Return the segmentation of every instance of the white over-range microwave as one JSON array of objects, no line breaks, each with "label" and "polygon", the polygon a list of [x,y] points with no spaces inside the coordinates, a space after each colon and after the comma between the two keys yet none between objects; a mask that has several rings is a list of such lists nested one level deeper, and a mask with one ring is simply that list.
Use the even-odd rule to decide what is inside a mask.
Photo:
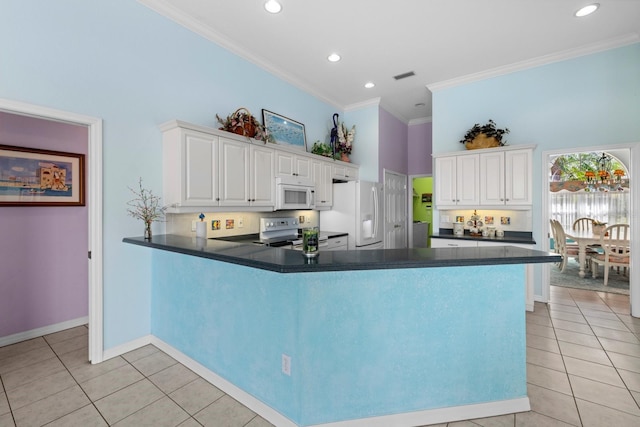
[{"label": "white over-range microwave", "polygon": [[276,210],[294,210],[313,209],[315,206],[315,187],[313,181],[307,178],[301,177],[291,176],[289,177],[280,177],[276,178]]}]

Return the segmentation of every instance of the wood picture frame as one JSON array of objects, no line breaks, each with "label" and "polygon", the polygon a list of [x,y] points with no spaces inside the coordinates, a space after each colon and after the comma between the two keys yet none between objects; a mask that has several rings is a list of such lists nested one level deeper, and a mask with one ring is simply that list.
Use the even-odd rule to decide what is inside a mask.
[{"label": "wood picture frame", "polygon": [[0,145],[0,206],[85,206],[85,155],[81,154],[4,145]]},{"label": "wood picture frame", "polygon": [[307,149],[305,128],[304,124],[270,111],[262,109],[263,123],[266,129],[273,138],[273,139],[276,144],[289,146],[306,151]]}]

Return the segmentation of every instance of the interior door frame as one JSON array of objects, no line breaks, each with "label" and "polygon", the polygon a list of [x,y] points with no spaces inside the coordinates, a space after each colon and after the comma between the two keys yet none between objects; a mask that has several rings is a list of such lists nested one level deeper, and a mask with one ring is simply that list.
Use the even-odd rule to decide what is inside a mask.
[{"label": "interior door frame", "polygon": [[[541,250],[550,251],[550,245],[548,236],[549,230],[548,226],[550,218],[549,212],[548,167],[551,156],[571,153],[601,151],[611,151],[621,149],[630,149],[630,155],[629,164],[627,165],[630,176],[630,191],[631,199],[630,203],[631,251],[639,251],[640,223],[638,219],[640,212],[640,186],[636,183],[640,169],[640,142],[626,144],[568,148],[542,152],[542,162],[541,167],[542,187],[544,191],[542,199],[542,220],[540,232],[540,236],[544,236]],[[630,314],[634,317],[640,317],[640,274],[636,273],[640,270],[640,257],[632,257],[630,269]],[[548,302],[550,298],[550,264],[542,264],[542,296],[543,302]]]},{"label": "interior door frame", "polygon": [[88,292],[89,332],[88,354],[89,360],[93,364],[102,362],[103,358],[103,282],[102,189],[102,120],[98,118],[7,99],[0,98],[0,109],[8,113],[14,113],[43,119],[60,121],[88,127],[88,162],[89,172],[87,185],[88,195],[87,199],[89,220],[88,250],[91,255],[89,262]]},{"label": "interior door frame", "polygon": [[[413,183],[414,179],[419,178],[428,178],[434,176],[431,174],[416,174],[414,175],[408,175],[407,186],[407,227],[412,226],[414,218],[413,212]],[[409,248],[413,248],[413,232],[408,231],[408,235],[407,244]],[[408,189],[409,185],[412,189],[410,193]],[[433,228],[427,231],[432,232]],[[408,194],[411,193],[411,196]],[[430,225],[433,227],[433,224]]]}]

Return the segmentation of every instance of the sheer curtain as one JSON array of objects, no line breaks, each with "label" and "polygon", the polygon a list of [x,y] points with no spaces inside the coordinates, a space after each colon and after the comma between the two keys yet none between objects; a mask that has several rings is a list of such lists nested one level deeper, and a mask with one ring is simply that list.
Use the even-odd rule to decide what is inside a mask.
[{"label": "sheer curtain", "polygon": [[628,191],[622,192],[569,192],[564,191],[550,194],[551,212],[551,218],[558,220],[566,230],[570,230],[575,220],[582,217],[586,217],[606,223],[609,225],[621,223],[625,224],[629,224],[630,193]]}]

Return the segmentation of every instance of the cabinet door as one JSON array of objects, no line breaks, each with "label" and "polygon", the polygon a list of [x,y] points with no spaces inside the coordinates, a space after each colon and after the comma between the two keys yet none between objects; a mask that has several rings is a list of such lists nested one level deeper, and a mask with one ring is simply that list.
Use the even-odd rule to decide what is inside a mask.
[{"label": "cabinet door", "polygon": [[435,159],[434,177],[435,193],[436,198],[435,202],[437,206],[449,206],[456,205],[456,157],[452,156],[450,157],[440,157]]},{"label": "cabinet door", "polygon": [[312,179],[312,162],[311,158],[302,156],[297,156],[297,154],[294,158],[294,175],[297,176]]},{"label": "cabinet door", "polygon": [[184,131],[182,135],[182,147],[183,151],[182,156],[184,160],[182,181],[183,189],[181,192],[183,196],[180,202],[182,206],[218,206],[218,190],[217,164],[218,148],[218,138],[213,136],[190,131]]},{"label": "cabinet door", "polygon": [[332,163],[316,160],[312,160],[312,175],[315,188],[315,208],[326,208],[332,206],[332,196],[333,192],[332,181]]},{"label": "cabinet door", "polygon": [[276,151],[275,158],[276,156],[276,176],[293,176],[295,172],[295,167],[294,158],[295,156],[291,153],[283,151]]},{"label": "cabinet door", "polygon": [[458,206],[476,206],[479,202],[479,155],[462,155],[457,157],[457,162],[456,166],[457,170],[456,175],[456,198]]},{"label": "cabinet door", "polygon": [[275,174],[274,159],[275,157],[273,149],[267,147],[251,146],[251,166],[250,170],[251,174],[250,178],[251,186],[251,206],[275,206]]},{"label": "cabinet door", "polygon": [[249,180],[250,162],[250,146],[246,144],[220,138],[220,171],[219,175],[220,185],[220,206],[248,206],[250,203]]},{"label": "cabinet door", "polygon": [[505,203],[504,153],[502,152],[486,153],[480,155],[480,189],[480,205],[501,205]]},{"label": "cabinet door", "polygon": [[505,204],[510,205],[528,205],[532,204],[532,184],[531,180],[532,170],[532,150],[515,150],[505,152]]}]

